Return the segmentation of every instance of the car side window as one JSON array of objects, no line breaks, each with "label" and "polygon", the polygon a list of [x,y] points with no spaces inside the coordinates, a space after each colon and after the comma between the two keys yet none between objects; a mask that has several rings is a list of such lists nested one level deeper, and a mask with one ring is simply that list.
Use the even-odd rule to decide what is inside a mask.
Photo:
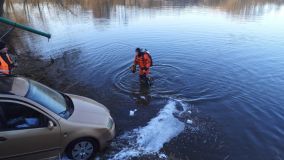
[{"label": "car side window", "polygon": [[48,125],[48,118],[39,112],[33,109],[21,104],[9,102],[0,102],[0,131],[20,130],[23,129],[41,128],[49,126]]}]

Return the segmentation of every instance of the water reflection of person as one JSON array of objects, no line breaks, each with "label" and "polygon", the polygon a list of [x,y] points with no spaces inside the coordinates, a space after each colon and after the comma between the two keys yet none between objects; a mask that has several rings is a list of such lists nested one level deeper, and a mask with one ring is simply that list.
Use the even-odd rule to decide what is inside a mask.
[{"label": "water reflection of person", "polygon": [[150,89],[151,86],[147,84],[143,83],[140,83],[140,88],[138,93],[133,93],[136,103],[139,106],[148,106],[150,103],[151,102]]}]

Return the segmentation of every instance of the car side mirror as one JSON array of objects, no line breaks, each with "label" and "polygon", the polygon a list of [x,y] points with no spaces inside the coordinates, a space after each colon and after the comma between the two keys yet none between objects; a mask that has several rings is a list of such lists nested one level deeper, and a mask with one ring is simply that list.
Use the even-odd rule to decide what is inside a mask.
[{"label": "car side mirror", "polygon": [[48,129],[52,130],[54,127],[55,126],[53,122],[49,120],[48,123]]}]

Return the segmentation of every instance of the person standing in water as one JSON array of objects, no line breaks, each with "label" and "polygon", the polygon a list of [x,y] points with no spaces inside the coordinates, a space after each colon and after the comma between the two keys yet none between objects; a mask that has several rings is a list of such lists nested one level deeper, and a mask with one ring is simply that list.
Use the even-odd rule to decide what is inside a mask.
[{"label": "person standing in water", "polygon": [[138,64],[139,68],[139,72],[140,82],[141,82],[145,84],[150,84],[150,77],[147,76],[150,74],[150,67],[154,66],[153,65],[153,61],[151,56],[149,52],[147,51],[143,51],[139,48],[137,48],[134,62],[133,67],[132,65],[131,69],[134,74],[136,71],[136,67]]}]

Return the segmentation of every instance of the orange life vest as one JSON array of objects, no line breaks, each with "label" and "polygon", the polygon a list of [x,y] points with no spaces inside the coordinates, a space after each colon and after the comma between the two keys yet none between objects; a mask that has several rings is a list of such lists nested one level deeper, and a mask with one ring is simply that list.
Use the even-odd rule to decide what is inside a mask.
[{"label": "orange life vest", "polygon": [[[151,55],[147,52],[144,52],[142,56],[139,56],[137,53],[135,59],[135,64],[138,65],[139,65],[140,69],[139,74],[142,75],[146,74],[146,75],[150,73],[150,67],[151,67],[153,62],[152,61]],[[148,70],[144,70],[145,67]]]},{"label": "orange life vest", "polygon": [[[0,57],[0,73],[5,74],[10,74],[10,69],[9,65],[2,57],[1,55]],[[8,54],[4,55],[8,57],[7,58],[10,64],[12,63],[12,61]]]}]

